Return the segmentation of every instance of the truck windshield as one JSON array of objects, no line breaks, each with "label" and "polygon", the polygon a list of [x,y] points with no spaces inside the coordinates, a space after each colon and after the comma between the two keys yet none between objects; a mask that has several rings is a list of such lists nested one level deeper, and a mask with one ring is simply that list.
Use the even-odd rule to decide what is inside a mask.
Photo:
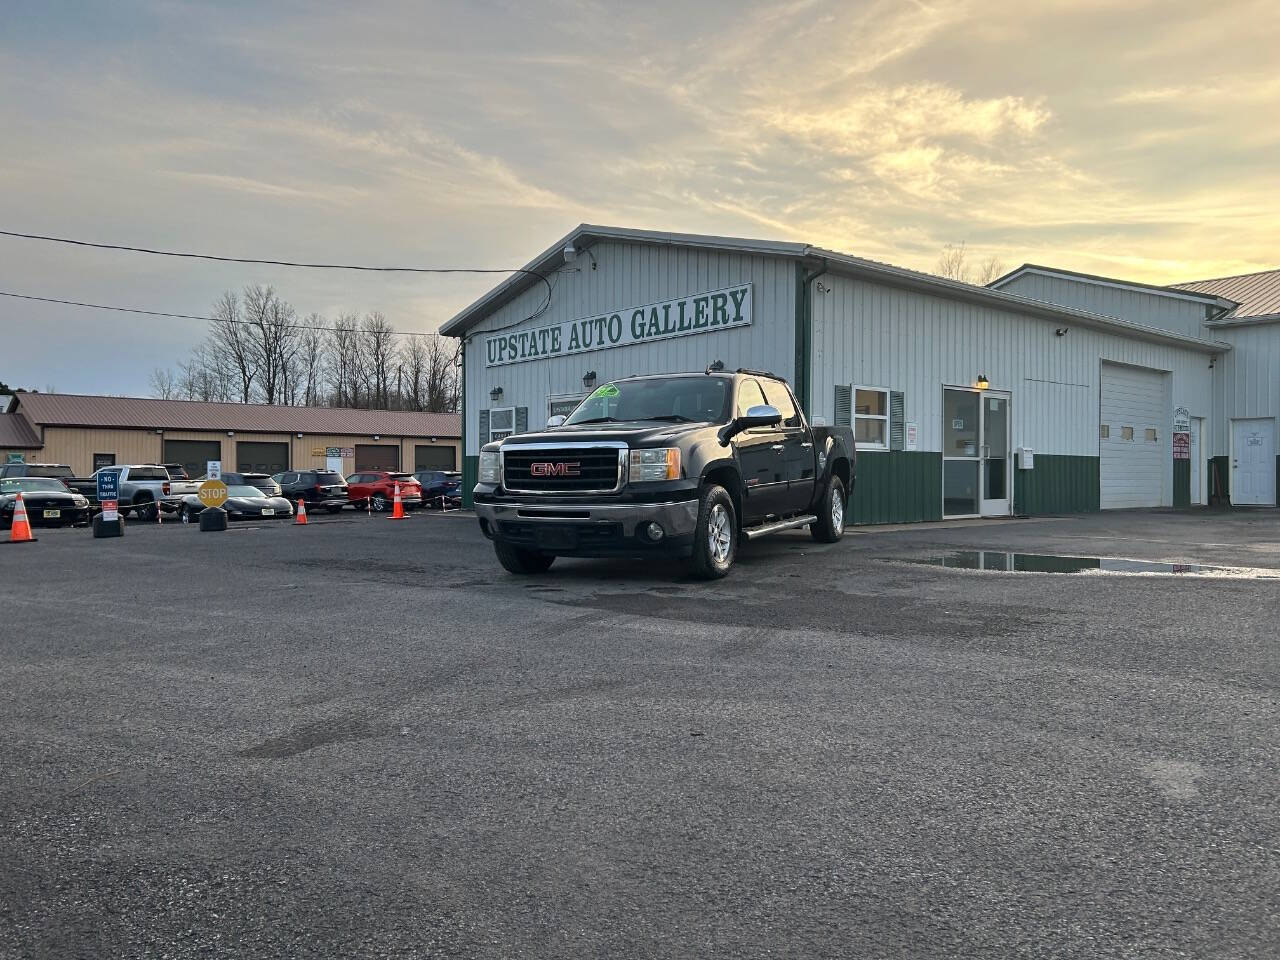
[{"label": "truck windshield", "polygon": [[596,390],[573,411],[565,422],[569,425],[602,422],[652,420],[703,422],[719,422],[726,419],[730,380],[722,377],[698,375],[685,377],[626,380],[605,384]]}]

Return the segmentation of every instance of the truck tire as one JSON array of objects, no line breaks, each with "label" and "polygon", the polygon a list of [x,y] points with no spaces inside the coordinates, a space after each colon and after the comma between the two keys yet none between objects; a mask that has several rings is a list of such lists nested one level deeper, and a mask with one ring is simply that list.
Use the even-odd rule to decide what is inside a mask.
[{"label": "truck tire", "polygon": [[844,532],[846,508],[847,504],[846,495],[841,479],[833,474],[829,480],[817,509],[817,521],[809,525],[811,536],[816,542],[833,543],[840,540]]},{"label": "truck tire", "polygon": [[500,563],[509,572],[522,575],[544,573],[554,564],[555,556],[522,549],[496,539],[494,543],[495,552]]},{"label": "truck tire", "polygon": [[159,512],[158,507],[153,500],[144,497],[134,501],[135,513],[138,520],[146,522],[151,522],[157,519]]},{"label": "truck tire", "polygon": [[706,484],[700,493],[697,522],[695,528],[691,566],[695,575],[702,579],[718,579],[728,575],[734,563],[740,534],[732,500],[725,488],[717,484]]}]

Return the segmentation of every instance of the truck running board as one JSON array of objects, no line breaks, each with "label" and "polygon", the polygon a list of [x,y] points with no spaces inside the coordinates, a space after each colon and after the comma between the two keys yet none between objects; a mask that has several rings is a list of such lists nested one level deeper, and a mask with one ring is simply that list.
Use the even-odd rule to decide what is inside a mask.
[{"label": "truck running board", "polygon": [[743,533],[749,541],[781,531],[805,526],[817,522],[818,518],[814,515],[806,515],[778,521],[757,527],[744,529]]}]

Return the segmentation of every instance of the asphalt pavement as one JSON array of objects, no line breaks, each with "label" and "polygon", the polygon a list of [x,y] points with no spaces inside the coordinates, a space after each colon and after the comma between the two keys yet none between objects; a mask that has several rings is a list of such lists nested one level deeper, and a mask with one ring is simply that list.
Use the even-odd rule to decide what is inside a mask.
[{"label": "asphalt pavement", "polygon": [[213,535],[190,526],[130,524],[125,538],[94,540],[86,530],[38,531],[39,543],[0,550],[0,958],[672,957],[1274,957],[1280,954],[1279,580],[1229,576],[987,573],[903,563],[966,548],[1200,562],[1280,572],[1280,513],[1118,513],[1085,517],[855,531],[829,547],[798,531],[748,545],[730,579],[700,584],[676,564],[573,560],[531,579],[505,574],[468,515],[317,517],[309,526],[253,522]]}]

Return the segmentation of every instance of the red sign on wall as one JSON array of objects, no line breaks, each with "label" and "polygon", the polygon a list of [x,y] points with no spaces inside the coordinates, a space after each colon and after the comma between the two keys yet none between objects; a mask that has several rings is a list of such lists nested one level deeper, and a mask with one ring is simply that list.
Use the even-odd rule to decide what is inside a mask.
[{"label": "red sign on wall", "polygon": [[1175,432],[1173,435],[1173,455],[1175,460],[1190,460],[1190,436],[1189,432]]}]

